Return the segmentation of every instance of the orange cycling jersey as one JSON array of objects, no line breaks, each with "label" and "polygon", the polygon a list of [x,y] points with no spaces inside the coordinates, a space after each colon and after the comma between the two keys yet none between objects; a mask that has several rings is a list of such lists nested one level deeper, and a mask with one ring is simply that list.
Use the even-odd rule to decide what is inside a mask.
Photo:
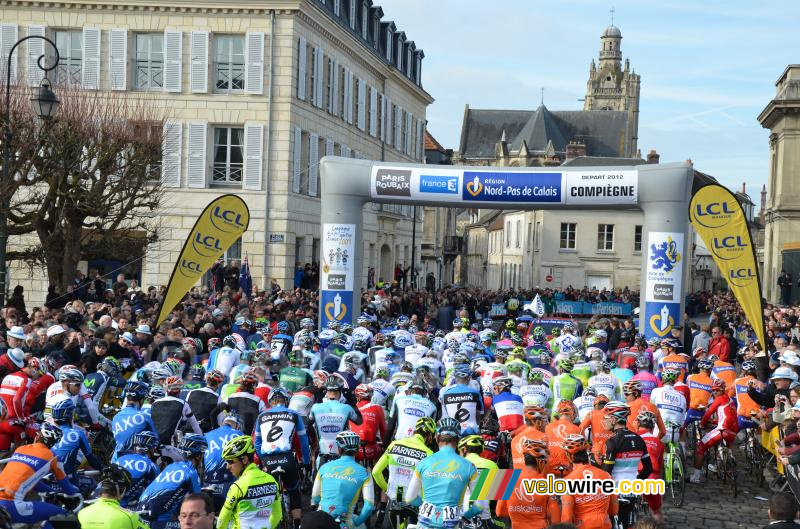
[{"label": "orange cycling jersey", "polygon": [[737,377],[736,368],[731,364],[721,360],[719,360],[714,363],[712,370],[712,378],[717,378],[723,380],[726,384],[727,391],[730,397],[734,395],[734,390],[733,386]]},{"label": "orange cycling jersey", "polygon": [[[618,511],[618,499],[616,495],[607,496],[601,493],[594,495],[565,495],[561,497],[562,502],[561,523],[572,523],[580,529],[610,529],[612,526],[610,517],[616,515]],[[567,475],[565,479],[611,479],[610,474],[589,464],[576,464],[571,473]]]},{"label": "orange cycling jersey", "polygon": [[524,456],[522,452],[522,445],[527,440],[542,440],[547,442],[547,438],[544,432],[539,431],[533,426],[523,426],[516,431],[514,436],[511,441],[511,451],[513,466],[516,469],[521,469],[525,468]]},{"label": "orange cycling jersey", "polygon": [[551,496],[535,494],[531,496],[525,493],[522,479],[542,479],[544,476],[534,469],[526,466],[521,472],[518,483],[509,500],[498,500],[496,507],[496,515],[500,517],[506,517],[511,519],[511,524],[514,529],[543,529],[558,522],[560,518],[560,509],[556,500]]},{"label": "orange cycling jersey", "polygon": [[758,385],[761,383],[754,377],[749,375],[747,376],[736,379],[734,383],[735,392],[735,396],[737,404],[737,415],[750,419],[752,412],[760,412],[761,408],[747,393],[748,385],[752,380]]},{"label": "orange cycling jersey", "polygon": [[689,409],[697,410],[700,406],[707,407],[711,398],[711,385],[712,381],[711,377],[703,373],[697,373],[699,374],[690,375],[687,380],[687,384],[689,388],[690,394]]},{"label": "orange cycling jersey", "polygon": [[644,408],[652,412],[656,417],[657,422],[656,423],[660,435],[664,435],[667,431],[662,419],[660,412],[655,405],[642,397],[640,397],[630,402],[629,401],[630,413],[627,420],[627,429],[633,432],[638,431],[638,424],[637,417],[640,412]]},{"label": "orange cycling jersey", "polygon": [[559,466],[569,467],[570,465],[566,454],[561,446],[564,440],[571,434],[580,434],[580,429],[567,417],[562,417],[547,425],[545,432],[547,437],[550,454],[545,471],[545,475],[559,475],[557,468]]},{"label": "orange cycling jersey", "polygon": [[679,380],[683,381],[688,370],[689,362],[685,356],[678,354],[671,354],[662,358],[659,363],[659,369],[662,370],[666,368],[672,368],[680,370],[680,375]]},{"label": "orange cycling jersey", "polygon": [[602,457],[605,452],[606,441],[612,437],[613,433],[605,429],[603,425],[604,410],[593,410],[583,420],[579,427],[581,432],[586,432],[587,428],[591,427],[591,433],[592,447],[591,451],[597,461],[601,461]]},{"label": "orange cycling jersey", "polygon": [[28,492],[50,471],[58,481],[64,480],[66,476],[56,457],[48,447],[41,443],[28,444],[17,448],[0,475],[0,499],[8,500],[23,501]]}]

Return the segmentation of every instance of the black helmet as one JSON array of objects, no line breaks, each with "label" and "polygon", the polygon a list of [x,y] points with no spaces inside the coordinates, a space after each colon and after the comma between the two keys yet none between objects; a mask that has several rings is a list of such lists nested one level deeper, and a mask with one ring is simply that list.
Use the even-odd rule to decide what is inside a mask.
[{"label": "black helmet", "polygon": [[132,477],[128,470],[117,464],[112,464],[102,469],[100,474],[99,485],[104,492],[109,492],[118,498],[123,497],[132,484]]}]

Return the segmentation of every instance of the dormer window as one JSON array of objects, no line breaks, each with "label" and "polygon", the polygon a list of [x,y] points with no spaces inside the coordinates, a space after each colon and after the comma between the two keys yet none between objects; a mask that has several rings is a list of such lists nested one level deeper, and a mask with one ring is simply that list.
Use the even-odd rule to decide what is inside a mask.
[{"label": "dormer window", "polygon": [[392,58],[392,43],[393,41],[391,28],[387,28],[386,33],[386,40],[387,44],[386,49],[386,57],[387,61],[391,62]]},{"label": "dormer window", "polygon": [[350,16],[349,23],[352,30],[355,30],[356,24],[357,0],[350,0]]},{"label": "dormer window", "polygon": [[396,56],[396,64],[397,68],[402,70],[403,56],[403,46],[402,37],[398,37],[398,44]]},{"label": "dormer window", "polygon": [[373,22],[373,37],[374,41],[373,44],[376,50],[379,46],[379,36],[380,32],[379,30],[380,24],[380,20],[376,15]]},{"label": "dormer window", "polygon": [[368,32],[368,9],[366,3],[362,7],[362,15],[361,32],[363,40],[367,40]]},{"label": "dormer window", "polygon": [[341,0],[333,0],[334,12],[334,13],[337,17],[340,16],[341,6]]},{"label": "dormer window", "polygon": [[411,78],[412,76],[412,52],[411,47],[408,47],[406,54],[406,66],[407,70],[406,72],[408,77]]}]

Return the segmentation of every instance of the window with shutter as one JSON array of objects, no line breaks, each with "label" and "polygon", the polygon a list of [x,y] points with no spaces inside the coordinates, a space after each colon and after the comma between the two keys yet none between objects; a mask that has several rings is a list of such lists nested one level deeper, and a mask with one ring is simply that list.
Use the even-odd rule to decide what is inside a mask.
[{"label": "window with shutter", "polygon": [[334,5],[334,13],[337,17],[340,16],[341,6],[341,0],[334,0],[333,7]]},{"label": "window with shutter", "polygon": [[411,154],[412,136],[412,116],[410,113],[406,112],[405,116],[406,120],[405,125],[405,143],[404,152],[409,155]]},{"label": "window with shutter", "polygon": [[138,90],[164,90],[164,35],[160,33],[143,33],[135,35],[134,76],[134,87]]},{"label": "window with shutter", "polygon": [[306,39],[301,37],[298,42],[298,60],[297,83],[297,98],[304,101],[306,100],[306,91],[307,47],[307,43]]},{"label": "window with shutter", "polygon": [[387,28],[386,33],[386,40],[387,44],[386,49],[386,60],[391,62],[392,58],[392,50],[393,34],[391,28]]},{"label": "window with shutter", "polygon": [[164,65],[163,87],[166,92],[173,92],[178,93],[182,91],[182,32],[168,29],[164,33],[165,60]]},{"label": "window with shutter", "polygon": [[379,132],[381,142],[385,141],[386,107],[386,99],[384,95],[380,93],[380,117]]},{"label": "window with shutter", "polygon": [[187,175],[187,185],[191,188],[203,188],[207,187],[206,179],[207,131],[208,126],[206,122],[192,122],[188,124],[188,134],[187,138],[188,146]]},{"label": "window with shutter", "polygon": [[368,15],[369,11],[366,4],[362,5],[361,29],[361,35],[364,40],[367,40],[368,34]]},{"label": "window with shutter", "polygon": [[376,138],[377,134],[377,92],[375,88],[371,86],[370,91],[370,135]]},{"label": "window with shutter", "polygon": [[349,0],[350,4],[350,8],[349,13],[350,14],[349,21],[350,28],[354,30],[356,29],[357,4],[358,0]]},{"label": "window with shutter", "polygon": [[247,123],[245,126],[245,146],[244,189],[260,191],[262,187],[263,147],[263,134],[264,126],[261,124]]},{"label": "window with shutter", "polygon": [[318,98],[317,107],[321,109],[324,108],[325,90],[325,57],[323,48],[319,47],[318,50],[319,59],[318,60]]},{"label": "window with shutter", "polygon": [[208,70],[209,38],[208,32],[202,31],[193,31],[191,34],[191,49],[190,84],[192,93],[204,93],[208,92]]},{"label": "window with shutter", "polygon": [[213,151],[212,184],[241,186],[245,167],[245,130],[240,127],[214,127],[214,136]]},{"label": "window with shutter", "polygon": [[424,134],[423,121],[418,119],[417,124],[417,159],[422,160],[424,159],[424,140],[423,142]]},{"label": "window with shutter", "polygon": [[59,58],[59,62],[54,74],[54,83],[60,85],[75,86],[79,86],[82,80],[83,46],[83,30],[69,30],[65,31],[59,30],[54,32],[56,46],[58,50]]},{"label": "window with shutter", "polygon": [[[38,66],[38,58],[45,54],[45,42],[41,39],[29,39],[26,44],[28,53],[27,60],[27,81],[29,86],[40,86],[44,73]],[[40,25],[28,27],[28,36],[34,35],[45,36],[45,27]]]},{"label": "window with shutter", "polygon": [[392,145],[393,143],[392,139],[394,135],[393,132],[393,107],[391,99],[387,97],[386,102],[386,136],[385,141],[388,145]]},{"label": "window with shutter", "polygon": [[308,173],[309,177],[308,194],[310,196],[317,196],[318,192],[318,182],[319,146],[319,136],[316,134],[310,134],[309,145],[309,154]]},{"label": "window with shutter", "polygon": [[164,127],[162,145],[162,172],[161,176],[163,185],[167,187],[180,187],[181,183],[181,161],[182,139],[182,124],[174,122],[165,122]]},{"label": "window with shutter", "polygon": [[360,130],[365,130],[366,124],[365,120],[366,100],[366,85],[363,79],[358,78],[358,92],[357,101],[358,121],[357,125]]},{"label": "window with shutter", "polygon": [[[6,62],[11,51],[18,39],[18,26],[15,24],[2,23],[0,26],[0,52],[2,52],[2,58],[0,58],[0,65],[2,65],[2,80],[5,84],[8,71]],[[10,65],[11,83],[15,83],[17,78],[18,51],[15,49]]]},{"label": "window with shutter", "polygon": [[111,90],[127,90],[127,48],[128,36],[127,29],[112,29],[110,33],[109,57],[110,69],[110,78]]},{"label": "window with shutter", "polygon": [[312,62],[310,70],[311,76],[310,80],[310,84],[311,94],[310,101],[313,106],[317,106],[317,101],[318,95],[317,91],[318,83],[317,85],[318,77],[318,58],[317,47],[312,46],[311,60]]},{"label": "window with shutter", "polygon": [[99,89],[100,77],[100,44],[101,36],[99,28],[84,27],[83,30],[83,59],[81,84],[84,89],[90,89],[94,90]]},{"label": "window with shutter", "polygon": [[335,62],[332,58],[328,58],[327,63],[328,70],[327,81],[327,94],[328,100],[327,111],[331,114],[335,114],[334,110],[335,104],[335,81],[336,69]]},{"label": "window with shutter", "polygon": [[334,142],[332,139],[328,138],[326,140],[326,156],[330,156],[334,155]]},{"label": "window with shutter", "polygon": [[259,95],[263,93],[264,69],[264,50],[265,34],[261,32],[248,32],[246,35],[246,52],[245,75],[245,92],[249,94]]},{"label": "window with shutter", "polygon": [[345,66],[345,94],[344,103],[345,121],[349,124],[353,124],[353,75],[349,68]]},{"label": "window with shutter", "polygon": [[399,106],[395,106],[395,118],[394,145],[397,150],[401,150],[403,144],[402,141],[402,127],[403,123],[402,118],[402,114],[403,110]]},{"label": "window with shutter", "polygon": [[215,35],[213,41],[213,88],[215,92],[240,92],[245,90],[247,61],[246,37],[237,35]]},{"label": "window with shutter", "polygon": [[302,130],[298,127],[294,127],[293,154],[292,192],[299,193],[300,189],[302,169],[301,165],[302,149]]}]

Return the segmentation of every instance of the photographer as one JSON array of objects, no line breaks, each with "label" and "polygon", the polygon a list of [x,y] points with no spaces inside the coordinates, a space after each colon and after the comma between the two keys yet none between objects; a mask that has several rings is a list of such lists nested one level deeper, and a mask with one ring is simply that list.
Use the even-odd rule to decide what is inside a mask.
[{"label": "photographer", "polygon": [[747,394],[753,401],[762,406],[769,407],[780,403],[775,396],[782,395],[788,399],[790,384],[798,380],[798,376],[792,369],[785,367],[778,367],[770,378],[770,384],[761,391],[757,390],[753,382],[748,385]]}]

